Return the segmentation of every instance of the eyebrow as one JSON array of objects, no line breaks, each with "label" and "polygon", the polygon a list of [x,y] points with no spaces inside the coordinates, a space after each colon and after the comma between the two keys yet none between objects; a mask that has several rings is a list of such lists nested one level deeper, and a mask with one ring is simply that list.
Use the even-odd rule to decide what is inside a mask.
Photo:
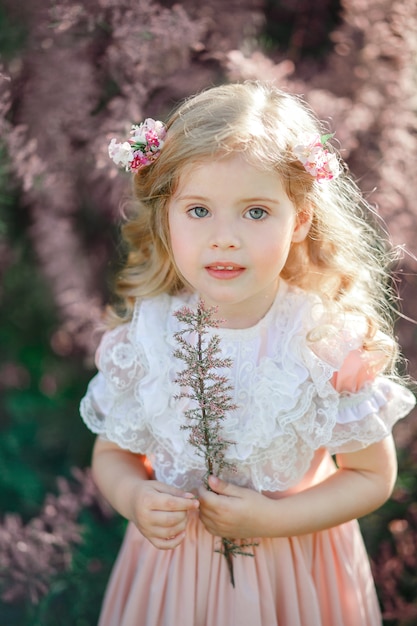
[{"label": "eyebrow", "polygon": [[[278,205],[280,203],[277,199],[268,197],[254,197],[250,198],[243,198],[238,201],[246,204],[255,203],[273,203]],[[177,196],[177,200],[191,200],[198,201],[207,202],[208,198],[201,196],[192,194],[183,195]]]},{"label": "eyebrow", "polygon": [[265,197],[261,196],[259,197],[248,198],[244,198],[243,197],[242,202],[247,203],[251,203],[262,202],[269,203],[280,204],[278,200],[275,198]]}]

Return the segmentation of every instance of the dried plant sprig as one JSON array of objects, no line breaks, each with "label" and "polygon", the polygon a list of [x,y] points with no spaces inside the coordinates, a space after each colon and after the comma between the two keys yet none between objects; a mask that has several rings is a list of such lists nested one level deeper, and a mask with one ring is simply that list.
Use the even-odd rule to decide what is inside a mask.
[{"label": "dried plant sprig", "polygon": [[[232,363],[231,359],[218,358],[220,338],[215,334],[207,342],[203,341],[209,327],[219,327],[220,320],[215,320],[212,315],[215,309],[205,309],[201,300],[195,312],[185,306],[173,314],[187,326],[175,334],[175,338],[180,347],[174,351],[174,357],[183,360],[187,366],[183,371],[179,372],[175,382],[190,391],[182,391],[177,397],[185,397],[196,401],[196,406],[184,412],[189,422],[181,427],[190,431],[189,441],[197,450],[199,455],[204,457],[206,468],[204,483],[209,489],[208,480],[209,475],[217,475],[224,469],[235,469],[225,458],[227,447],[235,442],[225,440],[221,434],[221,421],[225,419],[226,412],[238,408],[232,403],[230,394],[232,388],[226,376],[218,374],[218,369],[231,367]],[[196,346],[192,345],[187,339],[193,332],[196,336]]]},{"label": "dried plant sprig", "polygon": [[[179,347],[173,353],[174,357],[185,362],[186,368],[179,373],[174,381],[186,390],[178,394],[176,398],[188,398],[195,401],[195,406],[185,411],[185,416],[189,422],[181,427],[190,431],[189,443],[196,448],[198,454],[204,458],[206,470],[203,480],[207,489],[211,491],[208,481],[210,475],[219,476],[224,469],[235,471],[235,465],[226,460],[226,451],[234,442],[223,438],[221,422],[226,418],[226,412],[235,410],[237,406],[232,400],[231,393],[233,389],[226,375],[220,374],[219,370],[232,367],[232,359],[219,357],[220,336],[212,335],[207,341],[206,336],[209,328],[218,328],[223,321],[215,318],[216,307],[206,308],[204,302],[200,300],[195,311],[185,306],[173,313],[186,327],[174,334]],[[235,586],[234,573],[232,557],[237,555],[252,556],[255,554],[244,550],[257,544],[244,541],[237,543],[232,539],[222,538],[222,549],[216,550],[225,556],[228,566],[232,585]],[[188,339],[195,337],[195,345]]]}]

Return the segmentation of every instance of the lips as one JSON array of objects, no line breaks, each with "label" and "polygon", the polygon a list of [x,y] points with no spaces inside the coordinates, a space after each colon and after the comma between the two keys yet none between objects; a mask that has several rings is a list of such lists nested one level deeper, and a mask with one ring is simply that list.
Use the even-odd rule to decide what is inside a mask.
[{"label": "lips", "polygon": [[234,263],[226,262],[218,262],[206,266],[205,268],[209,275],[215,278],[224,279],[230,279],[235,278],[241,275],[246,269],[242,266],[238,265]]},{"label": "lips", "polygon": [[240,270],[245,269],[241,266],[235,263],[223,261],[221,262],[212,263],[206,266],[207,269],[222,270],[229,270],[227,271],[236,270]]}]

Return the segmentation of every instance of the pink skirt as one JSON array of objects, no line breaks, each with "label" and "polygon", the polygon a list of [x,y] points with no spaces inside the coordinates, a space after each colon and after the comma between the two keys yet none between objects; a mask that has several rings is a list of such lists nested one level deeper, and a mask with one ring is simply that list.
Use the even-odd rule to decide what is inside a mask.
[{"label": "pink skirt", "polygon": [[197,513],[191,513],[186,538],[178,548],[166,551],[156,549],[130,524],[111,576],[102,609],[99,626],[381,626],[382,621],[368,559],[358,525],[356,520],[322,532],[292,538],[261,539],[253,550],[255,557],[237,555],[234,559],[235,588],[232,587],[225,557],[214,551],[220,546],[219,539],[211,536],[199,520]]}]

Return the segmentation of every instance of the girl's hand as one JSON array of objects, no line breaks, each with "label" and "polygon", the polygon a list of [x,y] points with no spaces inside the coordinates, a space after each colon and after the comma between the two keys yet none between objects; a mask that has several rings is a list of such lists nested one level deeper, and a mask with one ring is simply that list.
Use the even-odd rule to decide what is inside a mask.
[{"label": "girl's hand", "polygon": [[203,487],[199,489],[200,511],[200,518],[207,530],[213,535],[227,538],[240,539],[245,539],[262,536],[261,521],[269,508],[269,499],[261,494],[250,489],[236,486],[226,482],[214,476],[209,476],[209,486],[214,491],[209,491]]},{"label": "girl's hand", "polygon": [[391,435],[382,440],[358,451],[336,454],[337,465],[334,472],[323,481],[302,491],[277,499],[270,498],[252,490],[235,486],[213,477],[208,478],[210,487],[215,493],[203,489],[199,490],[200,504],[200,518],[209,532],[217,536],[229,538],[284,537],[297,536],[319,531],[336,526],[365,515],[375,510],[389,498],[395,482],[396,474],[396,459],[394,442]]},{"label": "girl's hand", "polygon": [[136,454],[121,448],[116,444],[98,437],[94,446],[92,464],[94,480],[102,493],[113,507],[124,517],[134,523],[140,531],[157,549],[171,549],[180,544],[184,537],[189,511],[198,509],[199,503],[193,495],[152,479],[143,455]]},{"label": "girl's hand", "polygon": [[185,492],[160,482],[153,480],[144,481],[140,479],[133,493],[133,508],[131,519],[143,535],[158,549],[172,549],[178,546],[184,538],[188,519],[188,512],[197,509],[199,505],[198,501],[191,493]]}]

